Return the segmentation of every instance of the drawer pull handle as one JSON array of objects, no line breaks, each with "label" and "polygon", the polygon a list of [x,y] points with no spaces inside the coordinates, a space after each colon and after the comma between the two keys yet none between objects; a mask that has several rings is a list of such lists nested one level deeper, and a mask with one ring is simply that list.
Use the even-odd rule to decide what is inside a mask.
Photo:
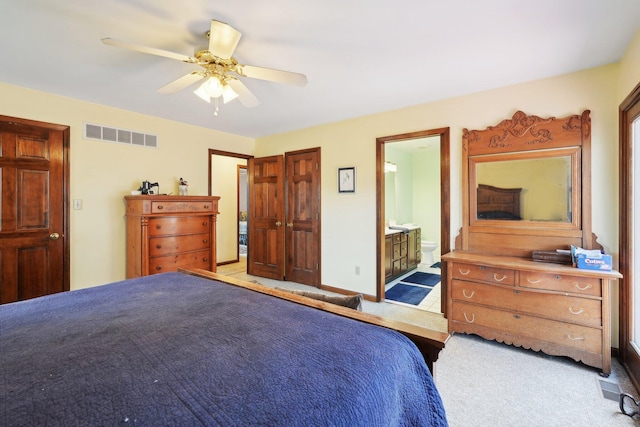
[{"label": "drawer pull handle", "polygon": [[458,270],[461,275],[467,275],[471,272],[470,271],[468,268],[466,271],[463,271],[460,269]]},{"label": "drawer pull handle", "polygon": [[464,317],[467,322],[470,323],[474,323],[475,319],[475,314],[472,313],[472,317],[473,318],[469,319],[466,312],[463,312]]},{"label": "drawer pull handle", "polygon": [[162,268],[162,266],[158,265],[157,267],[156,265],[156,270],[161,270]]},{"label": "drawer pull handle", "polygon": [[203,239],[203,243],[208,243],[208,239]]},{"label": "drawer pull handle", "polygon": [[575,283],[574,285],[578,290],[583,291],[584,291],[591,288],[591,286],[592,285],[588,284],[584,286],[580,286],[580,284],[579,283]]},{"label": "drawer pull handle", "polygon": [[161,229],[161,225],[156,225],[156,229],[159,229],[157,230]]},{"label": "drawer pull handle", "polygon": [[572,306],[570,306],[569,309],[570,313],[574,315],[578,315],[584,312],[585,310],[582,308],[578,309],[580,310],[574,311],[574,310]]},{"label": "drawer pull handle", "polygon": [[203,261],[207,262],[209,260],[207,259],[209,258],[205,257],[204,256]]},{"label": "drawer pull handle", "polygon": [[498,277],[497,273],[494,273],[493,277],[495,278],[493,279],[499,282],[500,282],[507,278],[509,276],[505,275],[501,276],[503,277]]},{"label": "drawer pull handle", "polygon": [[156,247],[157,249],[161,249],[162,248],[161,244],[157,244]]},{"label": "drawer pull handle", "polygon": [[475,293],[476,292],[472,290],[470,294],[471,295],[467,295],[467,290],[465,289],[463,289],[463,295],[464,297],[469,299],[473,297]]},{"label": "drawer pull handle", "polygon": [[574,341],[583,340],[586,338],[579,336],[577,336],[575,337],[570,334],[568,334],[567,337],[568,339]]},{"label": "drawer pull handle", "polygon": [[527,278],[527,282],[531,284],[536,284],[541,282],[541,280],[540,279],[536,280],[534,280]]},{"label": "drawer pull handle", "polygon": [[162,210],[163,209],[163,205],[158,205],[158,210]]},{"label": "drawer pull handle", "polygon": [[204,226],[207,226],[208,224],[209,223],[205,221],[201,224]]},{"label": "drawer pull handle", "polygon": [[209,205],[204,205],[204,209],[209,209]]}]

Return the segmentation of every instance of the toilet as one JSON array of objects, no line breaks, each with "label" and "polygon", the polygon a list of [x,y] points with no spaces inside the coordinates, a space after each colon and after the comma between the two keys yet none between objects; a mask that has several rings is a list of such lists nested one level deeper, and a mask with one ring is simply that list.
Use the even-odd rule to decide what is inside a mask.
[{"label": "toilet", "polygon": [[421,264],[429,268],[434,263],[433,252],[437,247],[437,243],[429,241],[421,241],[421,245],[422,259]]}]

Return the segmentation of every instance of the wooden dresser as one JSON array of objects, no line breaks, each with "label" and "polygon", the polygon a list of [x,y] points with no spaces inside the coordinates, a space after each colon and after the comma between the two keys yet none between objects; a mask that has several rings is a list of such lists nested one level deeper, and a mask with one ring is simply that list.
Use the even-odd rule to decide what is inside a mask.
[{"label": "wooden dresser", "polygon": [[526,259],[502,256],[492,256],[460,251],[455,251],[441,257],[447,264],[448,329],[450,333],[456,332],[471,333],[490,339],[554,355],[567,356],[591,366],[600,368],[605,376],[611,373],[611,314],[610,289],[612,280],[622,277],[615,271],[608,272],[578,269],[567,265],[534,262]]},{"label": "wooden dresser", "polygon": [[130,278],[165,272],[175,271],[179,268],[199,268],[216,272],[216,223],[219,196],[181,196],[141,195],[139,196],[125,196],[126,210],[126,277]]}]

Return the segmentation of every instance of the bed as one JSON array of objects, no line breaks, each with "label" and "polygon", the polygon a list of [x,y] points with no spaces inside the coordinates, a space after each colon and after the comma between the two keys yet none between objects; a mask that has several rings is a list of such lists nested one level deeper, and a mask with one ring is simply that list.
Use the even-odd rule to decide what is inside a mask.
[{"label": "bed", "polygon": [[447,337],[412,325],[387,320],[351,309],[203,271],[182,271],[154,275],[0,306],[0,386],[4,425],[138,425],[142,426],[175,425],[343,425],[348,426],[447,425],[445,411],[429,370]]},{"label": "bed", "polygon": [[484,219],[520,220],[520,202],[521,188],[503,188],[482,184],[478,184],[477,193],[477,219]]}]

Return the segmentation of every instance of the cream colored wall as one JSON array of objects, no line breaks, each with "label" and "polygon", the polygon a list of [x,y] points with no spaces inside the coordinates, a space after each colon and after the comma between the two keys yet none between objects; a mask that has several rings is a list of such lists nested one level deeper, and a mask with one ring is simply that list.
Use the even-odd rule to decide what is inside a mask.
[{"label": "cream colored wall", "polygon": [[[608,252],[616,254],[618,245],[617,226],[617,82],[619,71],[619,65],[610,65],[575,73],[502,88],[383,113],[261,138],[256,141],[256,156],[263,156],[312,147],[322,147],[322,284],[372,295],[376,289],[376,138],[421,130],[450,127],[451,145],[451,227],[452,243],[461,225],[461,137],[463,128],[481,129],[510,117],[518,110],[537,115],[561,117],[590,109],[592,121],[593,185],[593,229]],[[355,194],[344,195],[337,192],[336,176],[337,167],[357,166],[357,188]],[[355,273],[355,267],[360,267],[360,274]]]},{"label": "cream colored wall", "polygon": [[[208,148],[252,154],[255,140],[117,109],[0,83],[0,111],[5,115],[71,126],[70,145],[70,199],[83,199],[83,210],[71,210],[70,220],[71,248],[71,290],[125,279],[125,237],[123,196],[138,188],[143,179],[160,183],[160,191],[177,194],[177,181],[181,176],[189,182],[189,195],[206,195],[208,191]],[[158,135],[159,149],[152,149],[83,139],[83,121],[139,131]]]},{"label": "cream colored wall", "polygon": [[637,85],[640,84],[640,32],[639,30],[627,48],[623,58],[620,63],[619,89],[618,98],[618,103],[622,102]]}]

